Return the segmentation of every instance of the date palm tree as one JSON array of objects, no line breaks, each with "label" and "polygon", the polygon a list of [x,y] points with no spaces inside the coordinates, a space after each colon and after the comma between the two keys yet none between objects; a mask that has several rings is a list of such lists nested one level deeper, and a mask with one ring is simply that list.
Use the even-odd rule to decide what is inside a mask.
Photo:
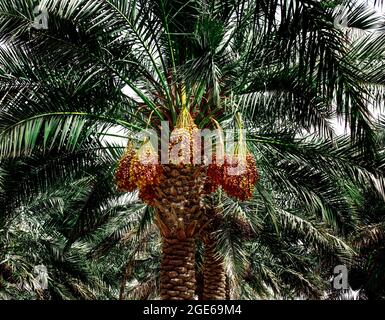
[{"label": "date palm tree", "polygon": [[[244,0],[232,1],[179,1],[63,0],[44,0],[39,4],[49,12],[48,29],[36,29],[34,11],[38,1],[24,0],[19,2],[0,1],[0,37],[3,44],[0,51],[0,75],[2,79],[2,97],[0,151],[1,157],[20,157],[57,148],[71,153],[89,147],[88,143],[109,135],[112,128],[124,130],[124,137],[149,128],[159,131],[161,121],[169,121],[171,129],[214,128],[216,121],[226,128],[232,124],[236,114],[242,113],[249,133],[249,148],[261,168],[265,170],[268,160],[257,153],[266,148],[287,147],[286,143],[277,138],[277,132],[289,132],[292,137],[316,129],[317,134],[327,138],[334,137],[328,121],[334,114],[344,118],[351,129],[351,140],[370,156],[375,154],[370,115],[366,102],[370,93],[364,84],[364,75],[355,69],[354,56],[346,45],[344,33],[334,27],[332,11],[326,2],[301,1],[295,4],[290,1],[253,2]],[[167,165],[150,169],[158,183],[141,189],[140,197],[156,209],[155,220],[162,236],[161,295],[163,299],[193,299],[195,291],[195,238],[204,226],[202,209],[207,167],[199,165]],[[376,173],[357,169],[355,178],[373,182]],[[289,182],[269,171],[263,172],[267,179],[278,181],[287,189]],[[330,220],[330,208],[320,210],[324,220]],[[311,201],[303,194],[297,192],[298,200]],[[125,96],[119,92],[127,87],[131,93]],[[95,148],[112,148],[106,141],[104,145]],[[211,275],[206,277],[206,283],[212,285]],[[266,132],[275,133],[274,138],[269,137]]]},{"label": "date palm tree", "polygon": [[[380,30],[384,22],[384,18],[374,10],[371,6],[359,3],[357,4],[353,1],[346,1],[342,3],[327,2],[325,1],[323,5],[333,10],[336,20],[341,16],[346,17],[346,24],[338,26],[346,35],[348,40],[346,43],[347,55],[354,60],[353,64],[356,71],[358,71],[357,75],[362,78],[362,82],[365,82],[364,86],[370,93],[367,97],[368,100],[367,105],[371,105],[375,107],[379,107],[383,103],[381,97],[383,91],[382,86],[383,73],[377,65],[382,65],[382,58],[378,50],[372,50],[374,44],[378,45],[383,48],[380,32],[375,31]],[[250,125],[249,131],[253,132],[262,128],[261,132],[268,132],[271,128],[264,127],[264,125],[271,127],[272,123],[267,121],[265,123],[254,117],[257,114],[260,119],[261,115],[259,110],[263,109],[262,115],[269,114],[275,106],[271,109],[264,109],[267,104],[266,91],[262,93],[255,93],[251,94],[255,100],[252,104],[247,105],[248,109],[245,113],[249,118],[254,118],[254,120]],[[294,80],[298,79],[294,77],[285,81],[285,90],[290,91],[296,90],[297,85]],[[223,269],[219,268],[209,268],[217,272],[212,276],[212,281],[218,283],[218,279],[223,279]],[[259,166],[263,171],[278,170],[270,162],[264,166],[258,161]],[[214,258],[209,259],[208,265],[215,265],[219,263],[217,259],[224,260],[217,254],[211,254],[209,255]],[[288,141],[282,142],[274,141],[273,148],[280,144],[286,147],[278,152],[283,152],[287,153],[288,149],[287,145]],[[327,162],[318,166],[324,168],[335,168],[339,165],[329,163],[330,157]],[[288,102],[284,99],[282,100],[282,92],[278,91],[279,95],[279,99],[272,99],[272,103],[281,103],[280,101],[285,101],[287,107]],[[308,99],[318,99],[317,94],[310,89],[308,95]],[[330,172],[332,176],[323,180],[325,181],[337,176],[342,177],[345,173]],[[323,132],[321,126],[315,131],[315,135],[320,135],[322,140]],[[319,151],[330,146],[326,143],[322,147],[313,142],[313,146],[316,148],[320,147]],[[318,67],[322,64],[322,57],[314,58]],[[376,189],[374,180],[368,183],[375,189],[381,193],[382,187]],[[325,149],[321,152],[324,159],[324,152],[340,153],[336,149],[334,151]],[[295,187],[294,191],[304,189],[303,182]],[[378,166],[376,170],[378,178],[382,176],[381,170]],[[336,221],[333,222],[324,216],[331,226],[336,226]],[[298,195],[287,195],[287,198],[291,198],[298,199]],[[315,186],[311,186],[307,192],[313,193]],[[370,162],[367,167],[374,169],[374,163]],[[215,248],[214,241],[211,241],[210,248]],[[288,134],[290,135],[296,135],[295,129]],[[284,174],[286,182],[292,180]],[[273,131],[279,132],[282,128],[277,127]],[[342,233],[347,235],[349,227]],[[264,78],[265,83],[269,80],[269,76]],[[340,220],[340,226],[344,229],[342,220]],[[313,88],[313,84],[309,82],[309,88]],[[352,183],[351,185],[359,185],[362,183]],[[337,190],[340,182],[336,181]],[[345,220],[346,225],[353,225]],[[206,241],[212,238],[205,236]],[[254,109],[254,106],[257,106],[257,113]],[[310,170],[316,173],[316,168]],[[218,230],[212,232],[218,235]],[[281,25],[278,18],[277,25]],[[276,185],[276,188],[280,189],[280,185]],[[222,281],[222,285],[218,285],[219,288],[224,285]],[[289,57],[293,52],[288,52]],[[341,143],[348,145],[346,141]],[[336,190],[335,195],[340,192]],[[341,4],[345,5],[343,7],[339,6]],[[293,123],[293,128],[297,125]],[[352,158],[357,156],[352,154]],[[292,186],[286,184],[288,188]],[[247,100],[241,100],[242,103]],[[329,131],[325,129],[324,133]],[[298,146],[298,143],[292,143]],[[261,154],[260,148],[258,153]],[[303,81],[302,85],[306,85]],[[254,123],[258,123],[257,127]],[[302,124],[298,126],[302,128]],[[351,170],[346,168],[343,170]],[[360,192],[356,191],[356,195]],[[345,195],[341,195],[343,199]],[[258,149],[258,144],[255,145]],[[305,174],[300,171],[300,174]],[[342,208],[341,212],[345,211]],[[273,95],[275,92],[269,94]],[[306,162],[308,160],[301,160]],[[364,188],[362,184],[361,189]],[[378,61],[375,63],[372,61]],[[282,130],[287,130],[287,128]],[[359,160],[363,161],[364,159]]]}]

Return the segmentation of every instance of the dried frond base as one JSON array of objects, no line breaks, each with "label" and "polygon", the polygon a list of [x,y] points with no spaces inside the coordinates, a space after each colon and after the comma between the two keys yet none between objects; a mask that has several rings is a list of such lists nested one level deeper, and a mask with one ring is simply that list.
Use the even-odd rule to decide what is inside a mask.
[{"label": "dried frond base", "polygon": [[182,240],[195,236],[199,230],[199,223],[202,212],[203,194],[203,189],[205,177],[205,171],[204,167],[196,166],[191,166],[165,165],[163,168],[163,174],[161,180],[161,184],[155,188],[155,195],[154,206],[158,214],[157,222],[163,236],[168,237],[173,237]]}]

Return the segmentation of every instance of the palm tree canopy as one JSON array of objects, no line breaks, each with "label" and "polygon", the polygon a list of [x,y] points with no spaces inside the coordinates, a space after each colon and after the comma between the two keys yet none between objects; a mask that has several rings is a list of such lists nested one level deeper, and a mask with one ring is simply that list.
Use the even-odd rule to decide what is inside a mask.
[{"label": "palm tree canopy", "polygon": [[[383,154],[376,140],[374,120],[370,110],[383,104],[383,65],[384,36],[370,30],[383,27],[384,20],[367,6],[346,2],[347,27],[336,28],[335,21],[339,13],[336,1],[288,0],[259,1],[243,0],[212,1],[190,0],[125,1],[121,0],[24,0],[20,1],[0,1],[0,172],[1,232],[11,232],[23,216],[44,231],[32,240],[16,234],[4,247],[11,251],[0,252],[0,263],[8,252],[21,252],[25,241],[46,242],[36,257],[30,257],[20,266],[7,262],[13,270],[30,270],[33,265],[44,260],[60,271],[66,263],[68,273],[60,273],[53,280],[56,294],[62,297],[93,296],[91,288],[100,288],[128,270],[126,280],[133,275],[153,288],[151,272],[155,272],[159,262],[157,254],[139,244],[141,240],[157,243],[159,239],[150,227],[153,220],[152,209],[116,193],[112,180],[115,163],[122,155],[126,137],[150,128],[158,130],[162,120],[169,121],[173,127],[185,103],[199,128],[215,128],[215,119],[225,129],[235,127],[236,114],[242,114],[247,135],[248,147],[255,157],[261,176],[252,200],[242,204],[220,192],[216,196],[225,215],[218,244],[234,276],[231,281],[243,284],[243,296],[269,295],[271,290],[280,296],[302,293],[319,296],[322,278],[311,274],[317,271],[318,253],[324,254],[327,266],[336,260],[346,261],[353,252],[341,236],[351,235],[360,219],[358,208],[362,201],[360,194],[369,190],[384,195]],[[235,220],[240,217],[253,228],[252,236],[243,248],[244,239],[231,231]],[[335,117],[342,119],[350,132],[349,136],[337,137],[331,124]],[[48,29],[36,27],[36,9],[48,12]],[[103,284],[86,276],[102,274],[105,267],[113,271],[110,279],[103,273]],[[130,250],[112,267],[108,262],[109,257],[117,258],[122,247]],[[88,258],[86,271],[80,267],[85,251]],[[151,296],[136,291],[134,281],[131,287],[133,296]],[[99,257],[100,266],[91,264],[92,257]],[[70,285],[75,273],[77,288]],[[44,217],[40,223],[34,220],[41,213]],[[132,271],[129,263],[138,260]],[[282,270],[281,264],[288,264],[287,270]]]}]

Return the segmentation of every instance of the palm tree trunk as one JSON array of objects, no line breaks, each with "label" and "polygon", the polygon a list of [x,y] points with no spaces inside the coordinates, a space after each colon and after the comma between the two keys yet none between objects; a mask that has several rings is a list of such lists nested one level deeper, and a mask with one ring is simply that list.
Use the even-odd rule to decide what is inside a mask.
[{"label": "palm tree trunk", "polygon": [[[203,218],[205,227],[201,235],[201,237],[205,245],[205,249],[203,261],[203,300],[230,300],[230,280],[226,275],[224,258],[219,253],[217,249],[217,240],[216,235],[221,229],[224,218],[222,212],[218,210],[214,203],[212,198],[208,197],[206,200],[205,214]],[[233,220],[233,230],[245,240],[251,239],[253,231],[250,225],[241,218],[238,217]]]},{"label": "palm tree trunk", "polygon": [[226,296],[225,300],[231,300],[230,291],[230,280],[228,275],[226,275]]},{"label": "palm tree trunk", "polygon": [[156,222],[162,236],[162,249],[161,272],[160,281],[161,299],[166,300],[190,300],[194,299],[196,286],[195,273],[195,239],[201,228],[202,201],[203,187],[205,177],[205,173],[202,167],[196,166],[186,166],[166,165],[164,169],[161,185],[155,189],[156,198],[154,201],[156,212]]},{"label": "palm tree trunk", "polygon": [[205,242],[205,247],[203,267],[203,275],[204,279],[203,281],[204,285],[203,290],[203,300],[226,300],[226,277],[224,259],[217,253],[215,239],[211,235],[206,237]]},{"label": "palm tree trunk", "polygon": [[193,300],[194,298],[196,282],[195,277],[195,240],[192,238],[187,238],[184,240],[169,238],[163,238],[163,254],[161,263],[160,286],[160,292],[162,300]]},{"label": "palm tree trunk", "polygon": [[195,294],[196,294],[198,300],[203,300],[203,265],[201,270],[198,269],[196,273],[196,290]]},{"label": "palm tree trunk", "polygon": [[208,204],[205,211],[206,213],[203,219],[205,222],[205,228],[201,235],[204,245],[203,270],[203,300],[226,300],[226,276],[224,259],[217,251],[217,244],[215,234],[220,228],[223,218],[222,214],[216,210],[216,208],[212,202],[212,200],[209,196],[207,200]]}]

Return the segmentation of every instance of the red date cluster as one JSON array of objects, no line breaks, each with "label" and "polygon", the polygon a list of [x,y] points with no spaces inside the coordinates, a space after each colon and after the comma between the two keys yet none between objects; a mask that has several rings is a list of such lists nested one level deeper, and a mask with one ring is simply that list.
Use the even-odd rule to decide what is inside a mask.
[{"label": "red date cluster", "polygon": [[[232,155],[225,155],[222,159],[213,154],[212,160],[207,169],[207,178],[204,187],[204,193],[209,194],[213,193],[221,186],[224,191],[230,196],[243,201],[252,198],[255,186],[259,179],[259,175],[257,170],[255,158],[247,151],[247,147],[240,144],[236,148],[236,152]],[[135,152],[131,146],[127,147],[122,157],[119,161],[115,176],[118,191],[131,192],[139,188],[139,197],[146,203],[152,205],[155,199],[155,189],[160,183],[160,178],[163,172],[163,168],[158,159],[158,154],[149,140],[143,144],[141,148]],[[201,150],[194,150],[200,145],[195,143],[195,139],[200,139],[200,135],[197,127],[188,109],[184,107],[178,116],[175,127],[170,138],[170,163],[178,165],[190,165],[194,163],[194,155],[201,152]]]},{"label": "red date cluster", "polygon": [[125,192],[132,192],[136,190],[137,186],[135,182],[131,177],[130,169],[132,161],[135,156],[135,152],[132,147],[126,149],[122,157],[119,161],[115,174],[115,180],[117,187],[118,191]]},{"label": "red date cluster", "polygon": [[255,184],[259,181],[259,176],[254,158],[251,154],[247,153],[246,155],[246,159],[240,159],[236,156],[230,157],[225,157],[224,172],[222,185],[223,189],[228,195],[238,199],[242,201],[252,198],[254,192]]},{"label": "red date cluster", "polygon": [[209,165],[207,174],[208,178],[205,185],[205,192],[209,194],[213,192],[220,186],[222,186],[223,190],[230,196],[238,199],[242,201],[252,198],[255,186],[259,179],[259,175],[257,169],[254,157],[249,153],[247,153],[245,158],[241,158],[236,155],[231,156],[225,155],[222,163],[218,162],[214,154],[212,163]]},{"label": "red date cluster", "polygon": [[137,189],[139,189],[139,198],[149,205],[153,205],[154,195],[155,195],[154,188],[159,184],[162,171],[162,167],[158,162],[157,154],[150,142],[146,142],[136,153],[131,149],[127,149],[122,157],[119,161],[115,176],[116,183],[119,191],[132,192]]},{"label": "red date cluster", "polygon": [[204,187],[204,191],[208,194],[215,192],[220,185],[222,185],[224,172],[224,164],[222,159],[222,163],[219,162],[221,161],[217,161],[217,159],[215,153],[212,157],[212,162],[208,165],[207,176],[206,182]]}]

